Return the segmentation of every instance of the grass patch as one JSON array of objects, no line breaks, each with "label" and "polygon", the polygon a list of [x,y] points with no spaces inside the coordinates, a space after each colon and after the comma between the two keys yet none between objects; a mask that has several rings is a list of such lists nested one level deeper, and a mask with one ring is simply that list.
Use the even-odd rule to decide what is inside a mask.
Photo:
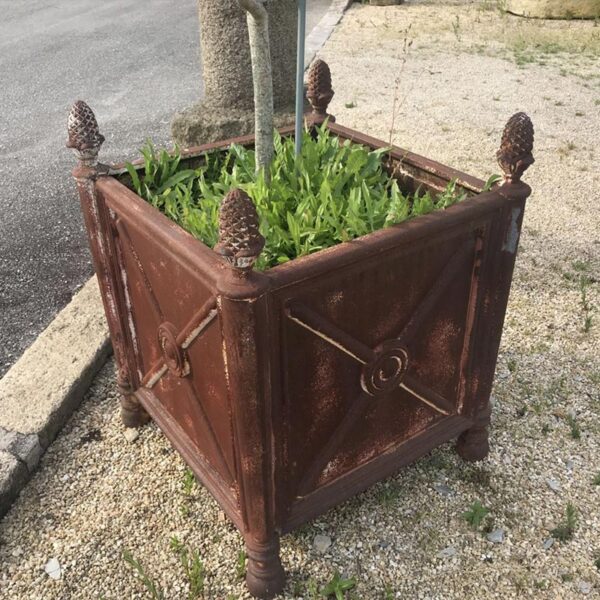
[{"label": "grass patch", "polygon": [[197,550],[190,550],[174,535],[170,541],[170,547],[179,558],[187,578],[189,586],[188,600],[194,600],[203,595],[205,586],[205,569]]},{"label": "grass patch", "polygon": [[400,189],[397,181],[386,172],[384,164],[388,149],[373,151],[348,141],[342,143],[323,126],[314,138],[305,130],[301,158],[296,159],[293,139],[275,135],[275,155],[271,169],[272,179],[268,185],[263,172],[255,173],[255,151],[233,144],[227,152],[213,152],[204,156],[205,163],[196,169],[180,168],[181,155],[177,149],[172,155],[163,150],[158,153],[150,143],[142,150],[144,161],[143,173],[138,173],[131,164],[127,165],[133,189],[142,197],[209,247],[214,247],[218,240],[218,217],[221,200],[231,189],[240,188],[247,192],[256,205],[260,220],[260,229],[267,242],[257,262],[257,269],[262,270],[436,210],[444,209],[464,199],[468,194],[459,190],[453,180],[442,194],[434,196],[428,192],[405,195]]},{"label": "grass patch", "polygon": [[469,523],[473,529],[479,529],[479,528],[490,511],[485,507],[481,503],[479,500],[476,500],[469,508],[468,510],[462,513],[463,519]]},{"label": "grass patch", "polygon": [[341,576],[337,570],[331,580],[320,590],[320,595],[325,598],[334,598],[337,600],[344,600],[346,592],[354,588],[356,584],[355,578],[346,579]]},{"label": "grass patch", "polygon": [[567,424],[569,425],[571,438],[578,441],[581,437],[581,430],[579,424],[574,416],[569,414],[566,417]]},{"label": "grass patch", "polygon": [[571,540],[574,534],[577,522],[577,511],[573,504],[569,502],[566,507],[565,514],[565,520],[555,528],[550,531],[550,535],[555,539],[559,541],[564,542]]},{"label": "grass patch", "polygon": [[165,594],[160,585],[155,582],[146,572],[142,564],[134,558],[130,551],[124,550],[122,555],[124,560],[132,567],[148,592],[152,600],[166,600]]}]

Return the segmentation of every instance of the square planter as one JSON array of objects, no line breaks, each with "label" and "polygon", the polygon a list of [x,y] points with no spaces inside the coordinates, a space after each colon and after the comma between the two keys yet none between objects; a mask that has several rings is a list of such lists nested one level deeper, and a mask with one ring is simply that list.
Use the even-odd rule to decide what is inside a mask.
[{"label": "square planter", "polygon": [[[450,439],[458,438],[458,453],[467,460],[483,459],[488,451],[489,400],[526,198],[532,190],[519,179],[532,161],[533,128],[527,116],[520,112],[507,123],[498,157],[505,174],[504,183],[482,193],[485,182],[399,148],[391,149],[389,163],[404,190],[441,191],[451,179],[472,196],[460,203],[261,272],[251,269],[260,247],[252,247],[253,206],[234,194],[228,195],[228,218],[222,213],[220,254],[198,241],[125,186],[124,169],[107,169],[96,161],[102,138],[93,114],[84,102],[77,102],[69,116],[69,143],[80,159],[74,171],[114,348],[125,425],[141,425],[150,415],[243,534],[248,554],[247,584],[256,597],[271,597],[283,588],[284,574],[279,557],[279,536],[322,513]],[[313,78],[308,94],[313,106],[312,122],[322,123],[332,92],[328,79]],[[328,120],[328,127],[335,136],[376,149],[386,144]],[[204,152],[225,149],[233,141],[251,146],[251,136],[186,150],[185,160],[196,165]]]}]

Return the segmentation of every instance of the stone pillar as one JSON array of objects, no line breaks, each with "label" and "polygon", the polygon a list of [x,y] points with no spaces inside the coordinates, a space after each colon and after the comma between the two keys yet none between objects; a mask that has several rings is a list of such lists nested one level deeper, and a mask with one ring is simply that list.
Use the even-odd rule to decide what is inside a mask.
[{"label": "stone pillar", "polygon": [[[175,141],[183,147],[187,147],[252,133],[254,128],[253,86],[247,23],[245,11],[239,7],[237,0],[198,0],[203,78],[205,94],[203,100],[175,115],[172,124],[172,134]],[[264,4],[269,14],[269,25],[274,94],[275,122],[276,126],[293,123],[294,113],[297,9],[295,0],[269,0]]]},{"label": "stone pillar", "polygon": [[600,18],[600,0],[507,0],[506,9],[511,13],[527,17],[563,19],[578,18]]}]

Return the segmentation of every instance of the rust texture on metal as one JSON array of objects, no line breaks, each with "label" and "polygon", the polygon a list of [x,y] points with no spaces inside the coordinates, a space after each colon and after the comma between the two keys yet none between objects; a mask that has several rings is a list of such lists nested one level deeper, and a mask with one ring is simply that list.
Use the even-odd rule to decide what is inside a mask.
[{"label": "rust texture on metal", "polygon": [[309,70],[308,77],[307,98],[313,110],[306,120],[312,125],[321,125],[326,119],[329,122],[335,122],[335,117],[327,113],[328,107],[334,95],[334,91],[332,87],[331,74],[330,69],[327,63],[321,59],[316,59],[312,64]]},{"label": "rust texture on metal", "polygon": [[[252,268],[264,244],[254,205],[245,193],[233,190],[223,201],[220,214],[220,239],[215,252],[199,242],[112,176],[98,170],[97,155],[102,139],[90,108],[78,102],[69,120],[69,139],[80,160],[75,175],[114,346],[126,425],[143,423],[148,412],[241,531],[248,550],[247,586],[254,596],[270,599],[284,586],[284,573],[279,556],[279,537],[448,440],[458,438],[457,451],[466,460],[481,460],[488,452],[489,401],[525,203],[531,189],[519,179],[532,160],[533,129],[527,117],[515,115],[507,124],[498,156],[506,175],[504,184],[482,194],[483,181],[395,147],[390,154],[401,185],[440,190],[451,180],[476,193],[462,203],[258,273]],[[375,148],[385,148],[385,143],[329,122],[333,135]],[[312,89],[323,112],[331,81],[322,72]],[[187,151],[185,160],[197,161],[203,151],[227,147],[227,141]]]}]

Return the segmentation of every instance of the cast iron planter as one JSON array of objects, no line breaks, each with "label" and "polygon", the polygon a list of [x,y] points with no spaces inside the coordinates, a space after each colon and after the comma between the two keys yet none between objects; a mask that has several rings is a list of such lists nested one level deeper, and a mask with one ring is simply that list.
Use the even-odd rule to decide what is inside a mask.
[{"label": "cast iron planter", "polygon": [[[90,108],[78,101],[69,116],[69,143],[80,159],[74,171],[114,348],[125,425],[138,426],[151,416],[243,534],[248,554],[247,585],[254,596],[270,598],[285,585],[279,554],[279,537],[450,439],[458,437],[458,453],[467,460],[481,460],[488,452],[489,399],[528,187],[519,178],[532,161],[533,129],[527,116],[520,112],[507,123],[498,157],[506,176],[503,184],[481,194],[484,182],[399,148],[392,149],[389,160],[404,189],[442,190],[451,178],[474,196],[446,210],[435,212],[262,272],[251,270],[262,241],[253,229],[254,209],[241,194],[230,195],[221,215],[220,255],[192,237],[119,181],[120,172],[99,166],[96,158],[103,139]],[[323,121],[332,92],[326,64],[312,70],[309,91],[315,123]],[[332,123],[327,126],[336,136],[375,148],[386,144]],[[230,141],[185,151],[186,160],[195,161],[204,151],[227,147]],[[252,144],[250,136],[235,141]]]}]

